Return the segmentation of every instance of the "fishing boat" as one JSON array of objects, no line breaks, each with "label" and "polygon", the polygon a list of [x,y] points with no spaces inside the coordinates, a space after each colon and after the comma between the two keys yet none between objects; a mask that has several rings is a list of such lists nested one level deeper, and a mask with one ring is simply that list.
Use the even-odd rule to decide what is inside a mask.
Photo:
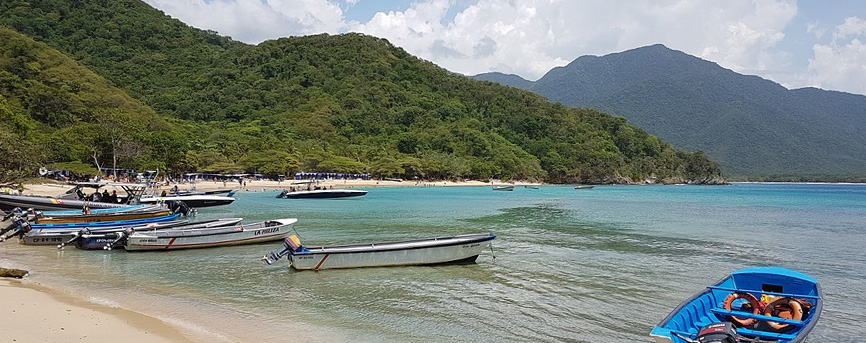
[{"label": "fishing boat", "polygon": [[514,185],[512,184],[494,184],[493,183],[492,188],[494,191],[513,191],[514,189]]},{"label": "fishing boat", "polygon": [[83,228],[77,227],[65,229],[60,229],[42,230],[44,229],[33,230],[27,225],[0,239],[0,241],[7,240],[15,236],[19,237],[19,243],[26,245],[63,245],[71,243],[76,236],[86,232],[97,233],[107,233],[126,230],[130,229],[135,231],[140,230],[144,230],[165,229],[189,224],[191,220],[185,219],[177,219],[166,221],[153,223],[141,224],[134,226],[122,226],[124,225],[88,228]]},{"label": "fishing boat", "polygon": [[364,190],[342,189],[315,189],[311,190],[299,190],[297,191],[283,190],[276,198],[295,199],[323,199],[340,198],[357,197],[366,195],[368,192]]},{"label": "fishing boat", "polygon": [[[56,210],[83,209],[86,204],[90,209],[117,208],[137,204],[141,196],[147,188],[145,184],[110,182],[80,182],[74,184],[75,186],[64,193],[55,197],[31,195],[0,194],[0,210],[10,210],[16,208],[32,208],[36,210]],[[113,202],[102,198],[104,193],[100,193],[100,188],[105,192],[108,188],[121,189],[125,194],[118,195]],[[86,194],[92,190],[91,194]]]},{"label": "fishing boat", "polygon": [[177,219],[182,214],[178,213],[169,214],[153,217],[122,220],[106,221],[84,222],[59,223],[29,224],[32,230],[53,230],[76,229],[88,227],[91,228],[121,226],[131,226],[144,225],[150,223],[154,223],[168,221]]},{"label": "fishing boat", "polygon": [[126,238],[136,232],[142,232],[146,233],[150,231],[167,229],[176,230],[188,230],[217,228],[231,226],[238,224],[243,218],[224,218],[192,223],[177,226],[159,227],[149,226],[107,231],[98,231],[94,232],[88,229],[81,230],[72,237],[60,245],[59,248],[74,243],[77,248],[87,250],[100,249],[111,250],[117,248],[123,248],[126,244]]},{"label": "fishing boat", "polygon": [[99,229],[120,228],[124,227],[141,226],[150,224],[170,222],[176,220],[181,214],[176,213],[163,216],[128,220],[94,222],[72,223],[40,224],[32,224],[26,220],[17,217],[13,219],[11,224],[0,231],[0,235],[7,234],[0,238],[0,242],[4,241],[16,236],[37,235],[46,232],[65,233],[76,232],[82,228]]},{"label": "fishing boat", "polygon": [[166,250],[213,247],[219,246],[247,244],[279,240],[286,238],[297,219],[293,218],[271,220],[245,225],[214,228],[179,230],[159,230],[144,232],[135,232],[127,237],[124,248],[129,251],[150,250]]},{"label": "fishing boat", "polygon": [[272,264],[283,257],[288,255],[291,267],[298,270],[313,270],[347,268],[372,267],[458,263],[474,263],[480,253],[485,249],[489,248],[496,235],[488,232],[488,234],[473,234],[394,242],[353,244],[347,245],[321,246],[304,247],[297,236],[293,235],[285,240],[283,248],[271,252],[262,259],[267,263]]},{"label": "fishing boat", "polygon": [[[89,214],[99,214],[120,213],[143,212],[150,211],[154,209],[163,208],[158,205],[147,205],[139,204],[137,205],[131,205],[114,208],[91,209]],[[44,217],[55,217],[78,216],[84,213],[80,210],[65,210],[43,211],[36,212]]]},{"label": "fishing boat", "polygon": [[757,342],[790,343],[804,342],[806,337],[816,324],[823,308],[823,296],[818,282],[810,276],[784,268],[774,267],[757,267],[735,271],[715,284],[707,287],[681,304],[651,330],[650,335],[657,343],[728,342]]},{"label": "fishing boat", "polygon": [[574,189],[591,189],[595,187],[592,185],[576,185],[575,184]]},{"label": "fishing boat", "polygon": [[76,215],[46,216],[40,214],[34,217],[35,224],[41,224],[78,223],[88,223],[106,221],[116,221],[140,219],[165,216],[173,213],[167,208],[159,206],[147,211],[124,212],[116,213],[83,213]]}]

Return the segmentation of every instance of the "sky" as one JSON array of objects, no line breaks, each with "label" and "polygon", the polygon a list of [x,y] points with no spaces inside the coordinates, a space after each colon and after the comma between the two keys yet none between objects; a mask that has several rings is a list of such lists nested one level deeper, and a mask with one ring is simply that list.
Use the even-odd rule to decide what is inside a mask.
[{"label": "sky", "polygon": [[555,66],[563,66],[583,55],[606,55],[658,43],[713,62],[739,73],[760,76],[791,88],[813,87],[866,95],[866,0],[492,0],[143,0],[148,4],[193,27],[211,30],[240,41],[252,44],[281,37],[328,33],[358,32],[386,39],[410,53],[454,72],[470,75],[493,71],[516,75],[535,81]]}]

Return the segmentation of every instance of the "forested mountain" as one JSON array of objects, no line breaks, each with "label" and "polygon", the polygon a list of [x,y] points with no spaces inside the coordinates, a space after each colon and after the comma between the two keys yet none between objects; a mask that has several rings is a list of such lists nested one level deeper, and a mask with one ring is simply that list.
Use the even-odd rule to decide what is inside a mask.
[{"label": "forested mountain", "polygon": [[[721,165],[726,175],[750,179],[836,181],[866,176],[866,145],[862,144],[866,125],[866,96],[813,89],[789,90],[773,82],[754,76],[741,75],[712,63],[660,45],[654,45],[600,57],[584,56],[563,67],[554,68],[536,82],[508,80],[505,84],[533,91],[553,101],[570,106],[590,108],[623,116],[631,123],[669,142],[679,149],[704,151]],[[479,79],[499,79],[501,75],[482,74]]]},{"label": "forested mountain", "polygon": [[485,73],[476,75],[471,77],[480,80],[494,82],[503,85],[521,89],[530,90],[534,83],[534,82],[524,79],[518,75],[510,74],[506,74],[500,73],[493,72],[489,73]]},{"label": "forested mountain", "polygon": [[[61,168],[81,171],[82,160],[88,165],[97,160],[109,161],[116,155],[142,163],[154,160],[163,160],[173,157],[162,147],[160,137],[168,134],[169,125],[150,108],[133,99],[121,90],[113,87],[103,78],[58,51],[8,29],[0,27],[0,155],[4,156],[1,178],[6,180],[27,175],[46,161],[68,162]],[[155,149],[142,150],[148,142],[154,143]]]},{"label": "forested mountain", "polygon": [[[188,171],[249,172],[280,174],[307,171],[369,172],[380,177],[542,179],[553,182],[589,181],[594,182],[715,180],[719,173],[718,166],[701,153],[686,153],[674,150],[669,145],[616,117],[586,109],[574,109],[551,103],[532,93],[456,75],[411,55],[382,39],[356,34],[283,38],[251,46],[209,32],[191,28],[136,0],[71,1],[53,0],[9,1],[0,2],[0,23],[70,56],[166,119],[166,130],[151,134],[137,125],[99,125],[99,120],[83,115],[74,122],[52,123],[34,115],[32,93],[8,93],[6,81],[0,85],[12,116],[30,118],[41,127],[17,134],[37,148],[58,132],[77,130],[87,125],[102,135],[112,126],[129,138],[124,144],[95,145],[100,149],[137,144],[140,155],[120,154],[119,163],[128,168],[159,168],[175,173]],[[89,162],[93,156],[64,154],[44,149],[38,163],[79,161]],[[27,85],[35,75],[18,73],[13,62],[0,67]],[[6,60],[15,61],[28,58],[25,51],[5,51]],[[113,154],[104,152],[95,158],[104,165]],[[52,81],[51,86],[70,93],[60,83],[76,81]],[[64,107],[71,99],[61,97],[59,101]],[[27,63],[52,63],[38,59]]]}]

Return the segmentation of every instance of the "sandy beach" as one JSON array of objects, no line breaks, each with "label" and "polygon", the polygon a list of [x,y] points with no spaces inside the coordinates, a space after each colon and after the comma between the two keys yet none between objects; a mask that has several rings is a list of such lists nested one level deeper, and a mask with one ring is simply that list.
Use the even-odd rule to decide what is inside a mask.
[{"label": "sandy beach", "polygon": [[[270,191],[295,187],[306,187],[306,185],[293,184],[294,180],[289,180],[280,182],[267,180],[247,180],[243,184],[236,181],[199,181],[195,183],[189,183],[185,182],[175,183],[159,187],[156,191],[168,190],[176,185],[181,190],[208,191],[222,189],[233,189],[245,192],[253,192]],[[473,181],[420,181],[368,180],[351,180],[340,179],[336,180],[323,180],[318,183],[319,187],[348,188],[404,187],[453,187],[476,186],[491,186],[491,182]],[[72,188],[71,184],[55,182],[44,182],[42,183],[31,183],[25,184],[23,194],[30,195],[57,196]],[[538,185],[538,183],[522,182],[516,182],[516,186],[529,185]],[[0,191],[6,191],[17,193],[14,189],[5,189]]]},{"label": "sandy beach", "polygon": [[0,342],[71,342],[75,341],[90,342],[113,342],[120,339],[125,342],[193,342],[181,334],[177,329],[157,319],[134,312],[95,304],[21,280],[0,278],[0,315],[4,320],[0,321]]}]

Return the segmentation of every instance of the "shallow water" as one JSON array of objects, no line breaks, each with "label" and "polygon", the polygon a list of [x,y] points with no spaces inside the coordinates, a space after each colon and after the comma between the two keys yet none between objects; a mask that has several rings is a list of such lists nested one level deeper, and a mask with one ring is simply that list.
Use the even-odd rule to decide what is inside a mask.
[{"label": "shallow water", "polygon": [[647,332],[681,301],[731,271],[745,267],[771,265],[795,269],[819,279],[825,294],[825,310],[809,342],[853,342],[866,335],[866,298],[859,295],[866,287],[866,185],[807,185],[737,184],[730,186],[601,186],[584,191],[561,185],[496,193],[488,187],[370,188],[366,197],[340,200],[276,200],[276,192],[243,192],[232,205],[200,210],[199,219],[242,216],[245,223],[284,217],[300,218],[295,227],[303,242],[314,245],[400,240],[466,233],[494,232],[498,235],[492,248],[471,265],[291,272],[285,259],[270,267],[258,259],[281,243],[169,252],[86,251],[23,246],[7,242],[0,244],[0,263],[33,270],[31,280],[92,298],[96,302],[132,309],[180,325],[194,338],[203,341],[257,341],[298,339],[311,342],[358,341],[380,342],[435,341],[651,342]]}]

